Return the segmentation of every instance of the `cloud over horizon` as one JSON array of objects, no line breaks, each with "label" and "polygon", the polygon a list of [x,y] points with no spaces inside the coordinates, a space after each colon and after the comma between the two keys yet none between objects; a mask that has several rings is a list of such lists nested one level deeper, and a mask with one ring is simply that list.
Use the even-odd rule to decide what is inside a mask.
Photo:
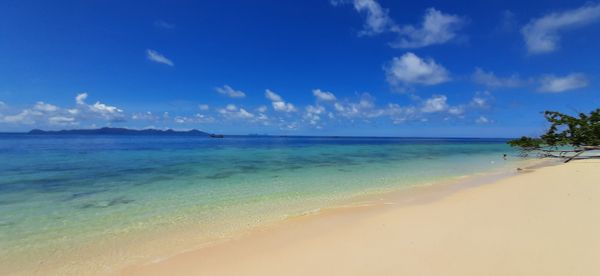
[{"label": "cloud over horizon", "polygon": [[124,111],[116,106],[111,106],[97,101],[93,104],[88,104],[84,101],[88,98],[88,93],[79,93],[75,98],[75,107],[71,108],[63,108],[41,101],[36,102],[32,107],[23,109],[16,114],[0,116],[0,122],[5,123],[29,125],[41,125],[39,126],[52,125],[59,126],[78,125],[82,122],[98,120],[102,120],[108,122],[121,122],[125,120]]},{"label": "cloud over horizon", "polygon": [[454,105],[450,104],[446,95],[437,94],[425,99],[414,98],[412,103],[402,105],[392,102],[377,104],[375,97],[369,93],[361,93],[352,98],[338,99],[332,92],[315,89],[311,91],[315,99],[314,104],[306,104],[301,109],[288,102],[279,94],[267,88],[265,98],[270,102],[273,109],[270,115],[267,106],[244,107],[233,104],[228,104],[219,108],[211,108],[206,104],[197,104],[199,112],[171,114],[163,111],[147,111],[127,114],[123,109],[97,101],[91,105],[87,103],[88,93],[79,93],[74,98],[74,107],[61,107],[41,101],[35,102],[32,106],[12,114],[0,114],[0,124],[10,124],[25,125],[34,128],[47,127],[51,128],[62,127],[110,126],[114,123],[122,125],[127,122],[125,118],[151,126],[160,125],[176,125],[193,127],[200,124],[214,126],[227,122],[252,124],[277,127],[282,130],[293,131],[300,129],[322,129],[327,125],[343,123],[369,122],[387,120],[394,124],[401,124],[407,122],[424,122],[447,120],[463,120],[470,117],[473,122],[476,118],[474,111],[487,109],[489,105],[488,93],[476,93],[470,102]]}]

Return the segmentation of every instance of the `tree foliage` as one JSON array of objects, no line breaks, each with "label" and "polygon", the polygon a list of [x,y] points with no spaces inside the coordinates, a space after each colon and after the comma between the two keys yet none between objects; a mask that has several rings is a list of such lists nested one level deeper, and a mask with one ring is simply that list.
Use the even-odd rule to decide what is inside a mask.
[{"label": "tree foliage", "polygon": [[508,144],[514,147],[518,147],[525,150],[534,150],[539,149],[541,148],[543,143],[541,139],[537,138],[532,138],[524,136],[518,139],[508,141]]},{"label": "tree foliage", "polygon": [[517,147],[524,151],[529,151],[566,146],[577,147],[596,147],[600,146],[600,108],[593,111],[588,114],[584,113],[580,113],[576,116],[572,116],[554,111],[545,111],[544,116],[551,125],[546,132],[538,138],[524,137],[509,141],[508,144],[514,147]]}]

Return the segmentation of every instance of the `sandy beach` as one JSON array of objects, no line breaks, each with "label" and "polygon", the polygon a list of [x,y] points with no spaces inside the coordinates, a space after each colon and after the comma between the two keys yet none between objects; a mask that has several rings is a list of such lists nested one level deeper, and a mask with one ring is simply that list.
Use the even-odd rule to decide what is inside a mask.
[{"label": "sandy beach", "polygon": [[324,211],[319,214],[292,219],[280,224],[259,229],[238,239],[181,254],[153,263],[133,266],[119,272],[120,275],[595,275],[600,273],[600,185],[600,160],[586,160],[522,171],[513,176],[481,185],[471,185],[458,189],[451,185],[431,186],[382,197],[377,204]]}]

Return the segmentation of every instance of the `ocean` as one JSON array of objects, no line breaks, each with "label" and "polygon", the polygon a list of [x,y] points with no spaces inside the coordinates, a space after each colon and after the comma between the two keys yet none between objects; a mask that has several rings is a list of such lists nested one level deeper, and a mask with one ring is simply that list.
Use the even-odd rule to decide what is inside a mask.
[{"label": "ocean", "polygon": [[[79,274],[83,271],[110,271],[128,263],[161,257],[231,237],[253,228],[322,209],[346,204],[355,197],[396,190],[417,185],[424,185],[472,174],[506,170],[518,159],[504,139],[312,137],[279,137],[243,136],[218,139],[192,136],[54,135],[0,134],[0,274],[47,271],[51,268],[62,274]],[[508,160],[504,160],[503,154],[508,154]]]}]

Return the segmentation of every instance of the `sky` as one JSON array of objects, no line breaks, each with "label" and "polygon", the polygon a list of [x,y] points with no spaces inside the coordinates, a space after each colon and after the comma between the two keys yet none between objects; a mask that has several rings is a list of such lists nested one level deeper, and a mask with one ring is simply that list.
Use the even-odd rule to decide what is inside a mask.
[{"label": "sky", "polygon": [[600,107],[600,1],[431,1],[337,0],[284,1],[278,0],[227,1],[60,1],[2,0],[0,4],[0,132],[18,132],[33,129],[70,129],[105,127],[195,129],[225,134],[322,135],[441,137],[512,137],[540,134],[547,126],[541,112],[551,110],[570,113],[587,112]]}]

